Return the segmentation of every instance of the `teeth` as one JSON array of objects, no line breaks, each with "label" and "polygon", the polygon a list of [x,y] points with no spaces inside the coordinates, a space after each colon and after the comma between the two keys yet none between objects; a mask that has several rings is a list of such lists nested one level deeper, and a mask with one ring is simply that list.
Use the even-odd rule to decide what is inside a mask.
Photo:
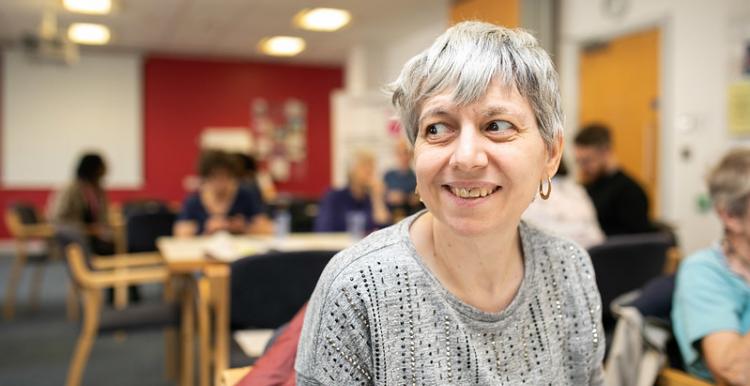
[{"label": "teeth", "polygon": [[486,188],[482,187],[472,188],[462,188],[450,187],[453,194],[462,198],[473,198],[484,197],[494,192],[494,188]]}]

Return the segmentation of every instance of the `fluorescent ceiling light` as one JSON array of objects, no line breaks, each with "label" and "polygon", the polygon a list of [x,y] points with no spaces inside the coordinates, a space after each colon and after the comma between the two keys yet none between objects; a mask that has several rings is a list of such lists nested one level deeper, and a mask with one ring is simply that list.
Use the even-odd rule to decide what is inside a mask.
[{"label": "fluorescent ceiling light", "polygon": [[312,9],[306,9],[301,11],[295,16],[294,21],[297,26],[305,29],[319,31],[334,31],[339,29],[348,24],[351,19],[351,14],[347,11],[342,9],[326,8],[316,8]]},{"label": "fluorescent ceiling light", "polygon": [[264,53],[275,56],[292,56],[296,55],[305,49],[305,42],[302,38],[287,36],[274,36],[276,37],[265,38],[259,42],[259,49]]},{"label": "fluorescent ceiling light", "polygon": [[73,23],[68,29],[68,38],[72,41],[79,44],[100,45],[108,43],[110,39],[110,31],[106,26],[98,24],[82,23]]},{"label": "fluorescent ceiling light", "polygon": [[66,9],[71,12],[83,13],[88,14],[106,14],[110,13],[112,4],[111,5],[111,0],[63,0],[63,4]]}]

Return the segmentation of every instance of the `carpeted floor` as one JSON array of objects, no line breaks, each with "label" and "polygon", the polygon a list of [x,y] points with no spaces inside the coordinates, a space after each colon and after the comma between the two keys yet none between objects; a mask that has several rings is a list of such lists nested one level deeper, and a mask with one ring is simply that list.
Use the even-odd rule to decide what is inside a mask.
[{"label": "carpeted floor", "polygon": [[[29,308],[28,293],[32,269],[26,269],[18,296],[16,317],[11,321],[0,319],[0,386],[31,386],[64,385],[70,359],[78,333],[78,324],[67,321],[65,313],[65,299],[67,284],[67,273],[61,261],[46,266],[40,308],[34,313]],[[134,385],[174,385],[175,382],[166,380],[164,373],[164,338],[162,330],[130,333],[122,339],[109,334],[98,337],[92,351],[83,379],[83,385],[129,386]],[[6,287],[13,258],[7,255],[0,255],[0,305],[4,304]],[[159,301],[161,294],[158,286],[148,286],[141,289],[146,301]]]}]

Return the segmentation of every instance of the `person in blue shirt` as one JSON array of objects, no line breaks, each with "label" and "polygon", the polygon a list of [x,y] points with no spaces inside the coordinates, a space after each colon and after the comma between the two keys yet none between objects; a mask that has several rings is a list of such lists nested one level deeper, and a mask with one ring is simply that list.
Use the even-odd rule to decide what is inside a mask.
[{"label": "person in blue shirt", "polygon": [[273,224],[263,212],[263,207],[257,195],[239,184],[239,166],[237,158],[223,151],[209,150],[201,154],[198,167],[202,181],[199,190],[187,197],[184,202],[173,232],[175,236],[189,236],[207,234],[224,231],[236,234],[253,233],[271,233],[273,229]]},{"label": "person in blue shirt", "polygon": [[375,160],[373,154],[363,151],[355,153],[353,162],[349,170],[348,185],[341,189],[332,189],[328,191],[321,201],[314,226],[315,232],[342,232],[348,230],[347,221],[352,221],[359,214],[364,217],[366,231],[370,231],[390,223],[390,214],[384,200],[384,191],[382,182],[375,176]]},{"label": "person in blue shirt", "polygon": [[724,237],[721,243],[695,253],[682,262],[677,274],[672,313],[673,330],[688,372],[705,379],[733,385],[750,385],[750,292],[750,207],[750,149],[738,149],[727,154],[708,176],[707,180],[711,197],[724,229]]},{"label": "person in blue shirt", "polygon": [[417,183],[415,174],[410,165],[412,156],[411,151],[405,140],[401,140],[396,144],[395,153],[397,163],[395,168],[389,170],[385,173],[384,178],[386,189],[385,199],[389,209],[395,220],[398,220],[406,216],[414,213],[423,208],[415,191]]}]

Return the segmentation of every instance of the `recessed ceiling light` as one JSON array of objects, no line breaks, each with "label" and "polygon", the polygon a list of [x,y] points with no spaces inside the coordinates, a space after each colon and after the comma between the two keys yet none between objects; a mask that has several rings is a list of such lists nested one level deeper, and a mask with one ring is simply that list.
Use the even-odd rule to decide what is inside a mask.
[{"label": "recessed ceiling light", "polygon": [[275,56],[292,56],[296,55],[305,49],[305,42],[302,38],[287,36],[276,36],[262,39],[259,44],[259,49],[264,53]]},{"label": "recessed ceiling light", "polygon": [[100,45],[108,43],[110,39],[110,31],[106,26],[98,24],[82,23],[73,23],[68,29],[68,38],[72,41],[79,44]]},{"label": "recessed ceiling light", "polygon": [[299,12],[294,19],[294,23],[298,26],[305,29],[319,31],[334,31],[339,29],[348,24],[351,19],[351,14],[347,11],[342,9],[326,8],[316,8],[312,9],[306,9]]},{"label": "recessed ceiling light", "polygon": [[111,5],[111,0],[63,0],[63,4],[66,9],[71,12],[83,13],[90,14],[106,14],[110,13],[112,4]]}]

